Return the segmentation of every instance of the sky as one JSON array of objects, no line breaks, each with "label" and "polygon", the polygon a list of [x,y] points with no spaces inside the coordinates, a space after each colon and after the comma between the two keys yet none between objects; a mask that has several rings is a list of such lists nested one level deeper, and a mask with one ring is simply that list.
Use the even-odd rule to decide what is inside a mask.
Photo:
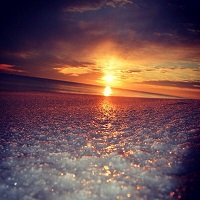
[{"label": "sky", "polygon": [[196,0],[77,0],[51,0],[47,1],[41,0],[20,0],[16,1],[12,0],[1,2],[0,15],[0,72],[47,78],[68,81],[121,88],[150,92],[180,96],[190,98],[200,98],[200,1]]}]

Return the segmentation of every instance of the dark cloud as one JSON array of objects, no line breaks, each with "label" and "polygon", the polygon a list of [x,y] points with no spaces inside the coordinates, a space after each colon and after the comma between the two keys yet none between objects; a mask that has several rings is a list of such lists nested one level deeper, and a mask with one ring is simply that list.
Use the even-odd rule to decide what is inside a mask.
[{"label": "dark cloud", "polygon": [[38,48],[44,46],[46,41],[50,42],[56,38],[63,30],[61,20],[59,19],[61,6],[58,4],[52,3],[51,1],[47,3],[44,1],[24,1],[21,0],[17,1],[5,1],[1,6],[1,20],[0,18],[1,26],[1,38],[0,44],[2,48],[0,50],[8,50],[13,51],[28,50]]},{"label": "dark cloud", "polygon": [[[82,1],[78,0],[54,1],[32,1],[20,1],[5,1],[1,9],[1,39],[0,43],[2,51],[6,50],[13,51],[36,49],[45,49],[58,48],[54,45],[58,42],[71,43],[79,48],[92,45],[105,39],[111,39],[123,46],[128,46],[137,47],[142,45],[146,45],[146,42],[158,42],[166,45],[191,44],[191,40],[195,41],[195,45],[199,44],[200,32],[198,8],[200,3],[193,0],[189,2],[167,0],[159,2],[155,0],[150,1],[144,0],[136,0],[131,4],[132,1],[126,0],[88,0]],[[65,12],[70,10],[82,12],[85,11],[93,11],[91,12],[78,13],[74,12]],[[81,26],[80,22],[85,23],[85,27]],[[120,9],[126,5],[128,8]]]},{"label": "dark cloud", "polygon": [[173,70],[178,68],[179,67],[169,66],[154,66],[154,69],[165,70]]},{"label": "dark cloud", "polygon": [[151,85],[167,86],[174,87],[183,88],[196,89],[200,89],[200,82],[195,81],[197,82],[186,81],[188,82],[184,81],[186,82],[177,81],[161,80],[159,81],[144,81],[141,83]]},{"label": "dark cloud", "polygon": [[[198,31],[200,30],[200,18],[198,13],[200,8],[200,3],[197,1],[162,1],[150,0],[152,1],[140,0],[135,0],[133,4],[138,6],[133,6],[129,9],[127,11],[122,17],[122,21],[128,22],[124,24],[125,30],[129,27],[129,30],[135,31],[136,35],[133,39],[137,39],[141,43],[147,41],[168,45],[168,46],[173,45],[173,46],[183,44],[187,45],[191,44],[191,40],[195,40],[198,44],[200,44],[199,35]],[[188,28],[190,26],[194,28],[194,32],[189,31]]]},{"label": "dark cloud", "polygon": [[137,69],[133,69],[131,70],[121,70],[122,73],[132,74],[133,73],[139,73],[143,71]]}]

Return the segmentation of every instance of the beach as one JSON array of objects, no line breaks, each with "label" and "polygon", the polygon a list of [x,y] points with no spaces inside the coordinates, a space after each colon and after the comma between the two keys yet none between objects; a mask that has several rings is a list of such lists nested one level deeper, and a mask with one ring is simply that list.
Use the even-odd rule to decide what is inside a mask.
[{"label": "beach", "polygon": [[199,130],[200,112],[200,100],[184,99],[178,99],[111,97],[80,94],[63,94],[47,92],[0,92],[0,99],[1,106],[0,115],[0,200],[7,200],[95,200],[155,200],[198,199],[198,191],[200,163],[200,134]]}]

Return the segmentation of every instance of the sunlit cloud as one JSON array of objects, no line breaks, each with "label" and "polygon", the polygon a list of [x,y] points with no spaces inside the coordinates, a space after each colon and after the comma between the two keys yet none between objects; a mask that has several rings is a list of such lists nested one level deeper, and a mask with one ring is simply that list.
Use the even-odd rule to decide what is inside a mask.
[{"label": "sunlit cloud", "polygon": [[132,0],[86,0],[81,4],[76,2],[73,4],[72,2],[72,5],[65,7],[64,11],[69,12],[80,12],[93,11],[101,9],[101,8],[109,6],[114,8],[117,7],[124,7],[128,4],[132,4],[133,3]]},{"label": "sunlit cloud", "polygon": [[[123,75],[125,76],[127,80],[131,79],[130,81],[138,82],[142,82],[146,80],[156,81],[157,80],[164,80],[179,81],[183,81],[187,80],[192,81],[199,81],[200,73],[199,71],[194,71],[193,69],[189,68],[179,68],[168,66],[160,67],[159,65],[158,67],[152,66],[149,71],[148,68],[150,66],[145,67],[145,66],[142,67],[143,66],[140,67],[142,70],[135,71],[137,70],[129,71],[122,70]],[[135,76],[137,73],[137,77]],[[146,67],[146,71],[145,69]],[[131,78],[132,76],[132,80]],[[134,81],[133,79],[134,77]]]},{"label": "sunlit cloud", "polygon": [[14,65],[6,64],[0,64],[0,71],[9,72],[24,72],[24,70],[16,69]]},{"label": "sunlit cloud", "polygon": [[59,67],[57,68],[52,68],[55,70],[59,72],[60,73],[71,76],[78,76],[82,74],[92,73],[91,72],[91,70],[87,68],[81,67]]}]

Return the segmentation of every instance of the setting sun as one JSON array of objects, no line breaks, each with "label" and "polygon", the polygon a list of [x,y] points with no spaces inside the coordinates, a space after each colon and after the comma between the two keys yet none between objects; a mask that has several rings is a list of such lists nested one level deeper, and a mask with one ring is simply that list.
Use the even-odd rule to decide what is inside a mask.
[{"label": "setting sun", "polygon": [[112,90],[111,90],[110,86],[106,86],[103,93],[105,97],[106,96],[110,96],[112,94]]},{"label": "setting sun", "polygon": [[103,80],[110,84],[112,81],[113,83],[114,76],[109,74],[105,76],[104,75]]}]

